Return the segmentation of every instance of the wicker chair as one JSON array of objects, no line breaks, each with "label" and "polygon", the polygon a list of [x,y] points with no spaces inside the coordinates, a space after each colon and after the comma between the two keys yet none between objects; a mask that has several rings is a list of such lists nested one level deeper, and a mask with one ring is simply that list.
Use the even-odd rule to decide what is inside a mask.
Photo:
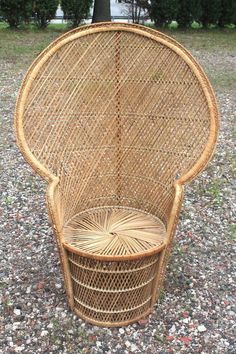
[{"label": "wicker chair", "polygon": [[34,62],[26,75],[19,93],[15,116],[15,126],[18,144],[27,162],[48,182],[47,203],[56,238],[70,307],[81,317],[91,323],[104,326],[120,326],[134,322],[150,313],[158,297],[178,220],[183,196],[183,185],[194,178],[206,165],[213,153],[218,131],[218,113],[214,93],[203,71],[189,53],[177,42],[161,33],[138,25],[103,23],[78,28],[62,36],[51,44]]}]

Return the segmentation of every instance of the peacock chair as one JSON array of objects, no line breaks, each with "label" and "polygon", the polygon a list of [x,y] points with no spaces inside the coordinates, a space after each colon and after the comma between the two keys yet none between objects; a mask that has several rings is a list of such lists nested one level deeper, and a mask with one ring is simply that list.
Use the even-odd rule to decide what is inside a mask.
[{"label": "peacock chair", "polygon": [[218,131],[218,113],[215,97],[211,86],[203,71],[190,54],[176,41],[161,33],[143,26],[117,23],[102,23],[78,28],[63,35],[42,52],[29,69],[21,86],[15,113],[15,128],[19,147],[27,162],[48,182],[47,197],[47,206],[57,242],[69,305],[80,317],[93,324],[104,326],[128,325],[149,314],[159,295],[181,207],[184,184],[192,179],[203,170],[213,153]]}]

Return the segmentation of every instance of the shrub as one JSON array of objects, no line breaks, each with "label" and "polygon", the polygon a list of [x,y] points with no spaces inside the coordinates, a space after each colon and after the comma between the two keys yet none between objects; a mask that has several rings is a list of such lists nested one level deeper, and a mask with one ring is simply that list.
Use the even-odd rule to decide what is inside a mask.
[{"label": "shrub", "polygon": [[61,0],[61,6],[64,13],[64,18],[70,21],[73,27],[77,27],[81,22],[84,19],[88,17],[90,8],[92,4],[92,0]]},{"label": "shrub", "polygon": [[201,0],[202,12],[201,20],[202,24],[204,27],[208,27],[208,25],[213,24],[213,25],[218,24],[221,12],[221,0],[210,0],[212,1],[206,0]]},{"label": "shrub", "polygon": [[177,19],[179,27],[182,28],[190,27],[191,24],[195,21],[199,23],[201,19],[202,13],[202,9],[201,0],[179,0],[179,5]]},{"label": "shrub", "polygon": [[180,28],[184,28],[189,27],[192,21],[191,11],[190,10],[189,1],[187,0],[179,0],[179,6],[177,18],[178,25]]},{"label": "shrub", "polygon": [[170,24],[174,19],[175,21],[177,16],[178,10],[178,0],[151,0],[150,11],[150,16],[151,18],[154,22],[156,27],[162,27],[167,24]]},{"label": "shrub", "polygon": [[32,1],[30,0],[0,0],[0,15],[2,16],[3,20],[7,22],[9,24],[10,28],[14,28],[13,29],[18,27],[20,23],[29,21],[32,14]]},{"label": "shrub", "polygon": [[58,0],[35,0],[33,3],[33,14],[34,20],[36,24],[39,28],[46,28],[46,27],[49,23],[55,16],[58,5]]},{"label": "shrub", "polygon": [[233,0],[221,0],[221,13],[219,19],[219,25],[220,27],[224,27],[225,25],[234,23],[236,19],[236,2]]}]

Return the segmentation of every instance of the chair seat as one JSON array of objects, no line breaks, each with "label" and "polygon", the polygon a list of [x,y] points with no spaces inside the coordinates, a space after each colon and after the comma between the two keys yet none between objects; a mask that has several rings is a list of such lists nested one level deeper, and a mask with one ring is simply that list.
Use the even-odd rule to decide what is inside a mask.
[{"label": "chair seat", "polygon": [[164,241],[166,234],[166,227],[160,219],[142,211],[130,208],[120,207],[102,207],[87,210],[76,215],[67,222],[64,228],[65,245],[74,247],[84,252],[101,255],[113,255],[117,256],[130,255],[143,252],[148,251],[161,245]]}]

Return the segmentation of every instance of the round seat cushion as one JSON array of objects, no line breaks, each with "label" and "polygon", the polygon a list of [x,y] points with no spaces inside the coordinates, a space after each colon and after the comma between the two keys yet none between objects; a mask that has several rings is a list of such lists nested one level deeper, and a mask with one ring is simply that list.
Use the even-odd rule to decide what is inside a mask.
[{"label": "round seat cushion", "polygon": [[158,218],[152,215],[136,209],[121,207],[102,207],[87,210],[76,215],[68,221],[64,227],[64,244],[76,248],[84,252],[101,255],[117,256],[130,255],[143,252],[148,251],[161,245],[164,241],[166,233],[166,228],[163,222]]}]

